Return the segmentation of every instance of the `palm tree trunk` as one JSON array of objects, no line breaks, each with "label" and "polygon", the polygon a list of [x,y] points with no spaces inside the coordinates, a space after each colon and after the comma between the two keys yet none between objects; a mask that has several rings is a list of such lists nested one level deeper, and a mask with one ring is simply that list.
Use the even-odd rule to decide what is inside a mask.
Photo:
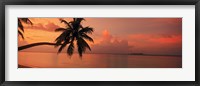
[{"label": "palm tree trunk", "polygon": [[38,42],[40,43],[34,43],[22,46],[18,47],[18,51],[22,50],[36,46],[43,45],[56,45],[56,43],[43,42]]}]

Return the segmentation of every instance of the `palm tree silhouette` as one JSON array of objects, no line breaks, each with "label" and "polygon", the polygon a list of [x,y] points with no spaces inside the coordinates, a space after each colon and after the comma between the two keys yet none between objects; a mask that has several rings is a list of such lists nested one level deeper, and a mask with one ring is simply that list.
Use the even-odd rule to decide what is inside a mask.
[{"label": "palm tree silhouette", "polygon": [[18,47],[18,51],[26,49],[32,47],[42,45],[52,45],[56,47],[57,47],[61,46],[60,47],[58,51],[59,54],[63,49],[65,47],[68,45],[67,52],[68,55],[71,56],[73,55],[74,49],[74,45],[75,41],[77,44],[78,52],[80,57],[82,57],[82,54],[87,50],[85,49],[89,49],[91,52],[91,49],[87,42],[84,40],[87,40],[91,42],[94,42],[92,38],[89,36],[87,35],[89,34],[93,34],[91,33],[95,30],[91,27],[87,26],[88,27],[83,27],[81,24],[81,22],[85,19],[83,18],[73,18],[73,21],[68,22],[62,19],[60,19],[61,23],[62,23],[66,24],[66,28],[58,28],[54,31],[57,32],[61,32],[59,31],[63,32],[57,37],[55,41],[56,43],[43,42],[35,43],[30,44]]},{"label": "palm tree silhouette", "polygon": [[66,28],[58,28],[54,31],[57,31],[55,32],[62,31],[62,35],[61,33],[60,36],[57,37],[55,41],[56,41],[56,45],[55,45],[56,47],[60,46],[59,50],[58,51],[59,54],[63,49],[65,47],[68,45],[67,52],[68,55],[71,56],[72,56],[72,55],[74,51],[74,46],[75,40],[77,45],[79,56],[82,57],[82,55],[86,50],[86,48],[90,50],[91,52],[91,49],[87,42],[84,40],[87,40],[91,42],[94,42],[92,38],[86,34],[92,34],[93,30],[94,31],[92,27],[86,26],[88,27],[83,27],[81,24],[81,22],[85,19],[83,18],[73,18],[73,21],[68,22],[62,19],[60,19],[61,23],[62,23],[66,24]]},{"label": "palm tree silhouette", "polygon": [[19,30],[18,28],[18,34],[24,39],[23,33],[24,31],[24,27],[22,23],[23,22],[27,24],[32,24],[30,25],[34,24],[27,18],[18,18],[18,26]]}]

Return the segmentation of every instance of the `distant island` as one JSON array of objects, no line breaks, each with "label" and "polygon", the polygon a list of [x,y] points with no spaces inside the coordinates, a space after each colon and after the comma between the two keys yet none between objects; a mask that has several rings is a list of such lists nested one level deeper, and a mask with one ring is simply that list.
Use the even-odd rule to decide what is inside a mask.
[{"label": "distant island", "polygon": [[130,53],[127,55],[142,55],[146,56],[144,55],[149,56],[183,56],[181,55],[171,55],[159,54],[150,54],[138,53]]},{"label": "distant island", "polygon": [[106,54],[119,55],[136,55],[149,56],[183,56],[181,55],[174,55],[160,54],[153,54],[139,53],[86,53],[89,54]]},{"label": "distant island", "polygon": [[144,53],[131,53],[128,55],[144,55]]}]

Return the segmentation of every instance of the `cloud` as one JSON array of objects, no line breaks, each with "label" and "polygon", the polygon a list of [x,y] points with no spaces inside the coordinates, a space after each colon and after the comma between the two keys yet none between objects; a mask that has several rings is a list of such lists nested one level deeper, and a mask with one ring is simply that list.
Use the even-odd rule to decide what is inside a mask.
[{"label": "cloud", "polygon": [[156,38],[152,38],[148,40],[152,42],[163,43],[169,43],[167,44],[176,43],[181,43],[182,41],[182,36],[180,35],[171,35],[167,36],[163,36]]},{"label": "cloud", "polygon": [[36,29],[48,31],[55,31],[56,28],[60,28],[61,27],[51,22],[50,22],[46,24],[39,23],[31,25],[33,26],[27,25],[24,27],[27,29]]},{"label": "cloud", "polygon": [[130,50],[131,47],[133,47],[128,45],[128,41],[123,39],[120,39],[116,37],[112,36],[108,30],[104,30],[102,33],[101,41],[99,43],[92,45],[92,53],[117,53],[121,54],[124,53],[128,53],[132,52]]},{"label": "cloud", "polygon": [[98,43],[91,45],[92,50],[91,53],[138,53],[155,54],[162,54],[177,55],[181,55],[182,53],[182,36],[181,34],[177,35],[171,34],[172,35],[166,34],[133,34],[126,36],[125,35],[122,37],[116,37],[116,35],[112,35],[108,30],[104,30],[103,29],[102,34],[98,39],[100,39],[100,41]]},{"label": "cloud", "polygon": [[160,34],[132,34],[134,35],[130,35],[129,34],[128,39],[130,39],[132,40],[129,40],[129,44],[132,45],[134,45],[134,50],[132,51],[139,52],[154,54],[164,54],[181,55],[182,53],[182,36],[181,34],[177,35]]},{"label": "cloud", "polygon": [[61,28],[59,26],[54,24],[55,23],[47,23],[49,24],[45,25],[45,28],[50,31],[55,31],[56,28]]},{"label": "cloud", "polygon": [[[91,36],[94,40],[94,44],[89,42],[88,42],[91,47],[92,51],[89,53],[119,53],[136,52],[162,54],[160,53],[167,54],[181,54],[182,50],[182,19],[180,18],[94,18],[96,19],[90,18],[86,18],[87,22],[83,22],[83,26],[86,26],[91,25],[95,30],[93,34]],[[55,33],[54,30],[59,27],[65,27],[65,24],[61,23],[57,18],[52,19],[52,18],[43,19],[39,18],[37,19],[33,20],[34,26],[23,24],[28,27],[26,28],[25,26],[25,34],[24,32],[25,40],[29,43],[38,42],[43,41],[54,42],[55,38],[61,33]],[[109,28],[110,30],[111,31],[102,29],[105,28]],[[49,50],[51,49],[47,49],[45,50]]]},{"label": "cloud", "polygon": [[182,41],[182,35],[181,34],[177,35],[173,35],[163,34],[155,34],[157,35],[151,34],[132,34],[134,35],[129,35],[128,38],[134,40],[132,41],[142,42],[149,43],[147,42],[160,43],[168,43],[166,44],[175,43],[181,43]]}]

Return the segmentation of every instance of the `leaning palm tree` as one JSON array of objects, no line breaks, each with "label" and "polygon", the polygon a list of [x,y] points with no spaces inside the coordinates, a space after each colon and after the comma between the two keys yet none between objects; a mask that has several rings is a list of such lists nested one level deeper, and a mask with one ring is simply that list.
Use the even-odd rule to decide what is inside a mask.
[{"label": "leaning palm tree", "polygon": [[27,18],[18,18],[18,26],[19,30],[18,28],[18,34],[24,39],[23,33],[24,31],[24,27],[22,23],[22,22],[28,24],[32,24],[30,25],[34,24]]},{"label": "leaning palm tree", "polygon": [[92,34],[93,30],[94,32],[93,28],[89,27],[90,26],[86,27],[83,27],[81,24],[81,22],[85,19],[81,18],[73,18],[73,21],[68,22],[62,19],[60,19],[61,23],[65,23],[66,24],[66,28],[58,28],[54,31],[58,32],[61,31],[62,33],[57,37],[55,41],[57,43],[42,42],[34,43],[18,47],[18,51],[19,51],[36,46],[45,45],[49,45],[57,47],[61,46],[60,47],[58,51],[59,54],[63,49],[65,47],[68,45],[67,52],[68,55],[71,56],[72,56],[72,55],[74,51],[74,43],[77,43],[78,52],[80,57],[82,57],[82,55],[86,50],[87,47],[90,51],[91,50],[90,46],[88,44],[85,40],[87,40],[91,42],[94,42],[92,38],[89,36],[88,35],[88,34]]},{"label": "leaning palm tree", "polygon": [[61,23],[62,23],[66,24],[66,28],[58,28],[55,30],[56,32],[61,31],[63,32],[57,37],[55,41],[56,41],[56,45],[55,45],[56,47],[60,46],[59,50],[58,51],[59,54],[63,49],[65,47],[68,45],[67,52],[68,55],[71,56],[72,56],[72,55],[74,51],[74,43],[78,44],[77,45],[79,56],[82,57],[82,54],[87,50],[85,49],[89,49],[91,52],[91,48],[90,47],[86,41],[87,40],[91,42],[95,42],[93,40],[89,35],[88,37],[88,34],[92,34],[93,30],[94,31],[92,27],[86,26],[88,27],[83,27],[81,24],[81,22],[85,19],[83,18],[73,18],[73,21],[68,22],[62,19],[60,19]]}]

